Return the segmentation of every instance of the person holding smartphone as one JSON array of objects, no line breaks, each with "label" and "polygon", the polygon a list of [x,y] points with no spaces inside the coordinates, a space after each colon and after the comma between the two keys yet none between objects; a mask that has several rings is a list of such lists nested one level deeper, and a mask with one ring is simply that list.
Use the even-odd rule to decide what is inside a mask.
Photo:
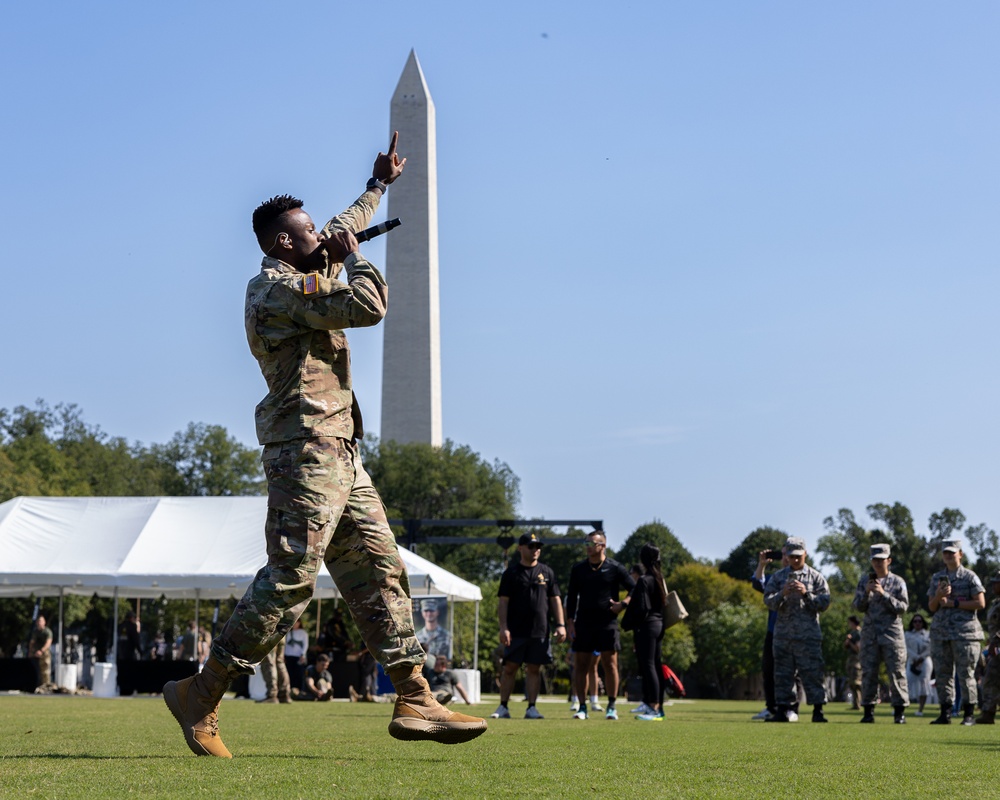
[{"label": "person holding smartphone", "polygon": [[789,565],[774,573],[765,585],[764,600],[766,606],[777,613],[773,640],[775,689],[777,712],[768,722],[790,722],[789,712],[796,699],[795,676],[797,670],[805,689],[807,702],[813,706],[812,722],[817,723],[828,722],[822,711],[826,701],[822,647],[822,635],[818,615],[830,606],[831,597],[827,581],[821,573],[806,564],[806,549],[804,539],[790,536],[782,549]]},{"label": "person holding smartphone", "polygon": [[934,615],[930,633],[931,655],[936,671],[936,686],[941,706],[940,715],[930,724],[951,724],[950,712],[954,701],[956,669],[965,701],[963,725],[975,725],[974,709],[977,687],[974,672],[980,654],[983,632],[976,613],[985,607],[985,590],[978,576],[961,565],[962,553],[960,539],[942,541],[942,558],[945,568],[933,575],[928,593],[928,608]]},{"label": "person holding smartphone", "polygon": [[891,700],[894,711],[894,724],[905,724],[905,708],[909,703],[906,670],[906,648],[902,617],[909,604],[907,587],[904,579],[888,571],[892,562],[889,545],[883,543],[870,546],[871,572],[859,581],[853,602],[854,607],[865,614],[861,634],[860,658],[862,677],[862,704],[864,711],[861,723],[875,723],[874,711],[879,689],[879,663],[885,664],[889,682]]}]

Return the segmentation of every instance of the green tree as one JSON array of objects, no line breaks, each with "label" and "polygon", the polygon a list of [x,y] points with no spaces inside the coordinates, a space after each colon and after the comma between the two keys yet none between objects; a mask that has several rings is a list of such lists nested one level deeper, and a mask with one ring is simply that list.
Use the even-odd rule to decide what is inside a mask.
[{"label": "green tree", "polygon": [[679,673],[685,672],[691,668],[698,660],[694,636],[685,620],[665,630],[662,646],[662,658],[663,662]]},{"label": "green tree", "polygon": [[828,517],[822,522],[827,533],[818,540],[817,552],[821,554],[821,565],[835,567],[828,579],[832,591],[853,593],[862,574],[867,572],[871,545],[874,541],[872,534],[857,522],[852,511],[846,508],[841,508],[835,517]]},{"label": "green tree", "polygon": [[[383,498],[390,518],[413,519],[513,519],[519,499],[519,480],[505,463],[498,461],[490,464],[467,446],[458,446],[448,440],[441,448],[422,443],[400,444],[394,441],[382,442],[365,438],[362,448],[366,468]],[[469,580],[477,582],[498,577],[503,568],[506,553],[495,543],[500,530],[493,528],[427,527],[421,527],[421,533],[430,536],[461,536],[481,538],[484,544],[432,544],[419,546],[419,554]]]},{"label": "green tree", "polygon": [[[718,571],[715,567],[699,563],[689,563],[677,567],[667,579],[668,587],[677,591],[689,614],[688,624],[697,632],[697,621],[700,615],[724,603],[735,605],[745,604],[757,610],[757,613],[764,614],[764,608],[759,594],[754,591],[748,582],[737,580]],[[701,646],[698,644],[699,660],[703,654]]]},{"label": "green tree", "polygon": [[246,447],[228,433],[223,426],[191,422],[184,431],[176,433],[168,444],[152,446],[151,451],[154,460],[163,469],[165,494],[179,496],[242,496],[263,494],[265,486],[257,448]]},{"label": "green tree", "polygon": [[655,519],[653,521],[639,526],[626,540],[615,558],[627,567],[640,563],[639,555],[643,544],[650,543],[659,548],[663,574],[667,575],[680,565],[695,562],[694,558],[662,521]]},{"label": "green tree", "polygon": [[719,564],[719,571],[739,580],[749,580],[757,568],[759,553],[764,550],[773,549],[781,549],[788,537],[784,531],[767,526],[757,528],[745,537],[739,545],[731,551],[727,558]]},{"label": "green tree", "polygon": [[698,666],[699,672],[725,698],[730,698],[735,680],[747,677],[760,671],[761,659],[761,645],[766,635],[767,617],[757,608],[745,603],[723,602],[701,614],[695,624],[694,635],[699,656]]},{"label": "green tree", "polygon": [[940,551],[943,540],[956,538],[964,526],[966,521],[965,515],[959,509],[945,508],[940,512],[932,513],[929,518],[928,525],[931,535],[928,545],[932,552]]},{"label": "green tree", "polygon": [[829,673],[843,677],[846,673],[846,661],[847,651],[844,647],[844,642],[849,628],[847,620],[850,615],[856,615],[860,620],[863,615],[852,607],[853,597],[853,591],[851,595],[841,594],[832,594],[831,603],[827,610],[820,614],[820,626],[823,637],[822,648],[825,670]]},{"label": "green tree", "polygon": [[[992,577],[1000,568],[1000,541],[996,532],[983,523],[965,528],[965,535],[971,549],[977,558],[971,567],[985,584]],[[987,604],[991,601],[988,595]],[[989,589],[987,585],[987,593],[989,596]]]}]

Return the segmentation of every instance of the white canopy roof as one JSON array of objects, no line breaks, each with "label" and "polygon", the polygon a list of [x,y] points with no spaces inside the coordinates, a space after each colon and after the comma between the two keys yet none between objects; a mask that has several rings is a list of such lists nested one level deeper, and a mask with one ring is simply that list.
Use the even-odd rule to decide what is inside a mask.
[{"label": "white canopy roof", "polygon": [[[239,596],[266,561],[264,533],[266,497],[19,497],[0,505],[0,596],[49,596],[61,593],[113,596],[117,587],[121,596],[217,599]],[[406,550],[400,549],[413,593],[444,594],[458,600],[482,600],[481,588]],[[321,571],[315,596],[326,598],[339,596],[336,587],[325,569]]]}]

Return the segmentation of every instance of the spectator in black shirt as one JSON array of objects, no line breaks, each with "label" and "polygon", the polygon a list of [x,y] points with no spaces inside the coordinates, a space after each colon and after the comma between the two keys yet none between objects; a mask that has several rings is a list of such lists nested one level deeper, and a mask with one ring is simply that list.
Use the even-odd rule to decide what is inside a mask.
[{"label": "spectator in black shirt", "polygon": [[620,649],[618,616],[628,605],[629,599],[619,600],[622,590],[630,592],[635,584],[626,567],[606,556],[606,538],[603,531],[594,531],[587,536],[587,559],[575,565],[570,574],[566,611],[570,636],[573,640],[574,660],[574,678],[581,703],[580,710],[574,715],[574,719],[587,719],[587,709],[582,701],[586,696],[586,677],[599,651],[604,671],[604,678],[609,700],[606,715],[607,719],[617,720],[616,700],[619,682],[617,653]]},{"label": "spectator in black shirt", "polygon": [[555,635],[557,642],[565,641],[566,634],[559,588],[551,568],[538,562],[542,544],[535,533],[521,535],[518,545],[520,559],[505,570],[501,578],[498,592],[499,600],[498,610],[500,643],[504,646],[503,665],[500,688],[500,704],[491,718],[510,718],[508,703],[518,669],[525,663],[525,686],[528,703],[525,719],[543,719],[536,706],[540,685],[540,666],[553,663],[549,636],[549,613],[556,620]]}]

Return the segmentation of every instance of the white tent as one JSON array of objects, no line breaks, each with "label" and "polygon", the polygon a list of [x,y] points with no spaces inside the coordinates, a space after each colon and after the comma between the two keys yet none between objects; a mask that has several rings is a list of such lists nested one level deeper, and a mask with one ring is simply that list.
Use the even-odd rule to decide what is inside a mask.
[{"label": "white tent", "polygon": [[[263,531],[266,514],[266,497],[19,497],[0,505],[0,596],[80,594],[105,596],[221,599],[240,596],[266,559]],[[408,551],[400,549],[414,593],[443,594],[454,600],[479,601],[483,597],[479,587]],[[336,586],[324,568],[317,583],[317,598],[339,597]]]},{"label": "white tent", "polygon": [[[115,629],[118,621],[118,597],[192,599],[198,601],[241,596],[258,570],[267,562],[263,531],[267,510],[265,497],[18,497],[0,505],[0,596],[60,596],[58,642],[62,642],[62,595],[69,594],[115,597]],[[474,641],[478,640],[480,588],[405,549],[400,549],[413,594],[445,594],[452,600],[476,602]],[[328,572],[322,568],[314,596],[321,599],[341,596]],[[478,664],[478,653],[474,653],[474,669]],[[454,614],[449,621],[454,635]]]}]

